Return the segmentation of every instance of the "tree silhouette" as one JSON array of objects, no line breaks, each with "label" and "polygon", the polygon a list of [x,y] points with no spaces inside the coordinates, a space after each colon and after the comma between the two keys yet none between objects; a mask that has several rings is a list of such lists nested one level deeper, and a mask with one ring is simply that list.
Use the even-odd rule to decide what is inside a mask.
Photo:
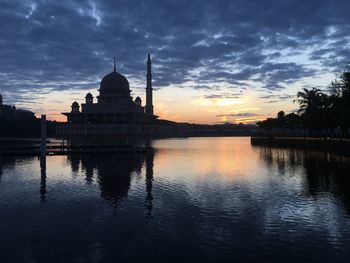
[{"label": "tree silhouette", "polygon": [[297,101],[300,105],[299,113],[310,114],[317,111],[321,104],[322,98],[322,94],[321,90],[316,88],[311,88],[313,89],[309,90],[305,87],[304,89],[296,94],[298,99],[294,100]]},{"label": "tree silhouette", "polygon": [[314,131],[318,130],[322,128],[322,118],[325,114],[325,109],[327,108],[326,95],[322,93],[321,89],[313,88],[311,90],[304,88],[303,90],[297,93],[297,98],[295,101],[299,103],[300,107],[299,111],[303,117],[305,127],[310,129]]},{"label": "tree silhouette", "polygon": [[277,118],[268,118],[267,120],[256,123],[260,128],[270,130],[273,128],[284,128],[293,129],[303,127],[309,130],[313,136],[326,135],[333,132],[335,129],[340,128],[342,132],[342,136],[345,137],[350,125],[350,72],[342,72],[337,77],[330,85],[327,93],[317,88],[308,89],[304,88],[297,93],[297,98],[293,101],[299,104],[298,114],[292,113],[286,115],[283,110],[277,113]]},{"label": "tree silhouette", "polygon": [[277,118],[279,119],[283,119],[285,116],[285,112],[283,111],[279,111],[277,114]]},{"label": "tree silhouette", "polygon": [[332,103],[332,113],[333,121],[341,128],[343,136],[350,127],[350,72],[342,72],[336,80],[331,83],[330,88],[330,99]]}]

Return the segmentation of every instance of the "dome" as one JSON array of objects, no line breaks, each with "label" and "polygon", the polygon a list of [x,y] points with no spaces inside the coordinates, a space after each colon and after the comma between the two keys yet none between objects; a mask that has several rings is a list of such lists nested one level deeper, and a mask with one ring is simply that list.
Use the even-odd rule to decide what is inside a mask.
[{"label": "dome", "polygon": [[119,73],[115,71],[114,71],[109,74],[105,76],[102,80],[100,84],[100,90],[112,90],[129,91],[130,89],[128,80],[122,75]]},{"label": "dome", "polygon": [[79,107],[79,105],[75,100],[72,104],[72,107]]},{"label": "dome", "polygon": [[92,94],[90,92],[86,94],[86,98],[93,98]]}]

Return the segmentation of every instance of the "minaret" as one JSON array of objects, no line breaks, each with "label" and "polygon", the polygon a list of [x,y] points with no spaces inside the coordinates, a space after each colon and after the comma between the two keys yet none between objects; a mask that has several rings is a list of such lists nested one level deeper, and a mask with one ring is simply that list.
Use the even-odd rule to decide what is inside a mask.
[{"label": "minaret", "polygon": [[146,97],[146,113],[153,115],[153,99],[152,78],[151,59],[150,54],[148,54],[147,67],[147,78]]}]

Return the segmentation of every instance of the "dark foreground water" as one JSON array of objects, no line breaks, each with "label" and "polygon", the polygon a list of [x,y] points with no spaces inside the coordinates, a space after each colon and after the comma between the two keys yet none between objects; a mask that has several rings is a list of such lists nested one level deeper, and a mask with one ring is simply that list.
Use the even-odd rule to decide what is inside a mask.
[{"label": "dark foreground water", "polygon": [[0,166],[0,262],[227,262],[349,262],[350,252],[350,159],[323,153],[251,147],[249,138],[195,138],[191,139],[173,139],[152,141],[152,147],[146,153],[132,154],[56,156],[46,157],[46,169],[40,169],[40,161],[35,157],[1,157]]}]

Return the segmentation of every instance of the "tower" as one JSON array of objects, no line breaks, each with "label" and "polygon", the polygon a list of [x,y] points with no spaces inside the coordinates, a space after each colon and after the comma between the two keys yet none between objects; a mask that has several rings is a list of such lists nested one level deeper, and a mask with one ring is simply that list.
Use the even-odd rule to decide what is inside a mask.
[{"label": "tower", "polygon": [[141,107],[142,103],[142,101],[140,97],[138,96],[137,98],[136,96],[135,103],[137,106]]},{"label": "tower", "polygon": [[79,108],[80,108],[79,104],[75,101],[72,103],[71,110],[72,108],[71,112],[74,113],[79,113]]},{"label": "tower", "polygon": [[152,78],[151,59],[150,54],[148,54],[147,65],[147,78],[146,97],[146,113],[153,115],[153,99]]},{"label": "tower", "polygon": [[93,97],[91,93],[90,92],[88,93],[87,94],[85,98],[86,100],[86,104],[93,104]]}]

